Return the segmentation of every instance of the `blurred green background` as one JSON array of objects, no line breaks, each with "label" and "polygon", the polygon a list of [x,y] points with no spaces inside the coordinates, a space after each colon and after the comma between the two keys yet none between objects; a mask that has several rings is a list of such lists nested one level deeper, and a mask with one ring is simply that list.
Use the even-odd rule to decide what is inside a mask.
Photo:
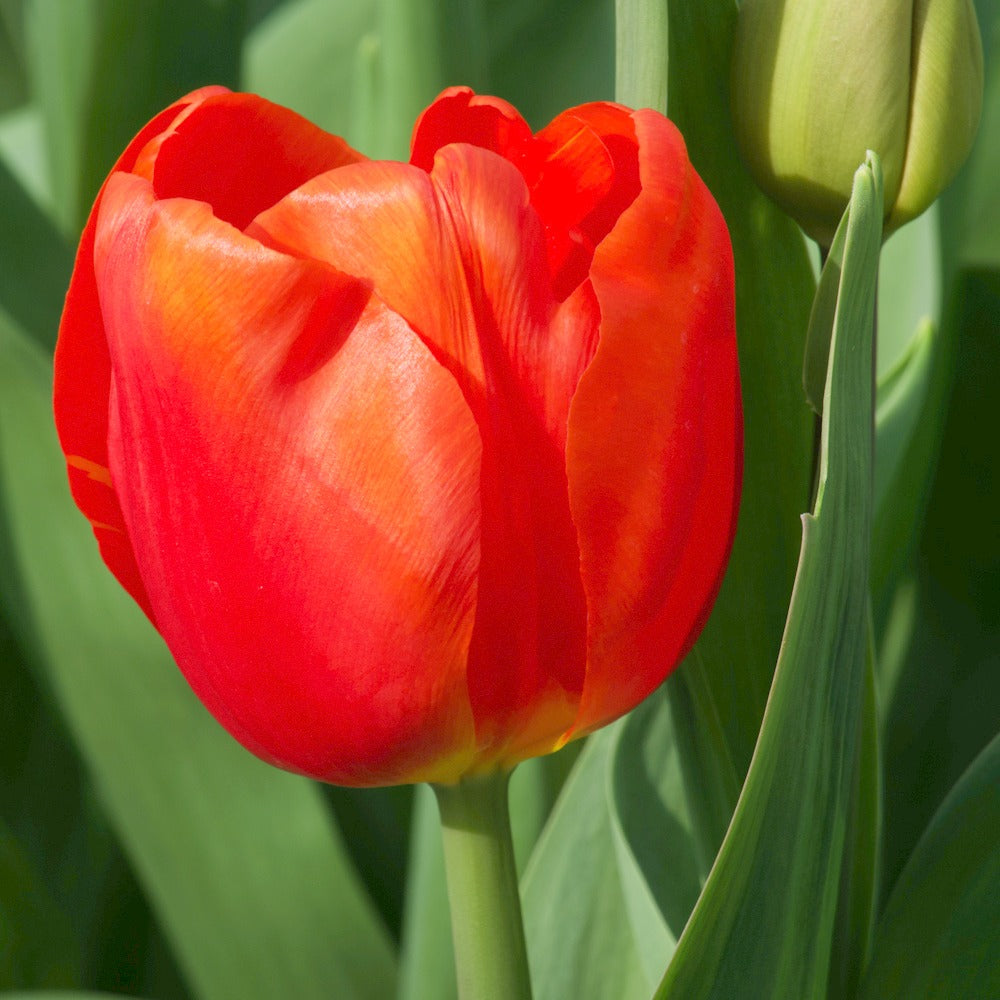
[{"label": "blurred green background", "polygon": [[[568,105],[614,96],[614,3],[609,0],[411,0],[0,0],[0,990],[66,987],[155,997],[438,996],[448,978],[434,884],[439,879],[423,791],[326,789],[267,769],[230,742],[193,699],[151,629],[101,567],[85,523],[69,502],[48,408],[51,354],[78,236],[97,189],[128,139],[157,111],[192,88],[217,82],[289,105],[372,156],[404,158],[414,116],[446,85],[463,82],[511,100],[536,128]],[[958,777],[1000,729],[1000,422],[995,384],[1000,356],[1000,2],[977,2],[988,62],[982,128],[970,161],[935,209],[891,239],[883,255],[879,323],[880,414],[873,582],[884,771],[882,893],[885,898],[927,823]],[[672,23],[670,112],[686,132],[693,161],[719,196],[736,242],[747,409],[749,511],[779,540],[758,552],[769,608],[746,603],[747,619],[767,619],[751,655],[773,666],[808,493],[812,418],[797,397],[799,343],[811,291],[805,246],[773,210],[750,197],[717,108],[729,88],[724,72],[731,5],[706,3],[722,28],[705,43],[715,61],[693,64],[673,48],[688,14]],[[514,789],[519,857],[525,865],[576,754],[573,750],[519,770]],[[738,775],[745,771],[767,684],[744,699],[736,677],[724,718]],[[784,396],[771,395],[761,372],[767,356],[780,363]],[[723,627],[715,621],[702,651],[709,659]],[[752,582],[747,556],[733,570]]]}]

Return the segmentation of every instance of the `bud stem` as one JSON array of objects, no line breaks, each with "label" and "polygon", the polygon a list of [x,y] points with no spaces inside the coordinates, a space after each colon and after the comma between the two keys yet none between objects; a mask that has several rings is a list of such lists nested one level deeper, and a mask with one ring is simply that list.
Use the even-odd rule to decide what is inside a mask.
[{"label": "bud stem", "polygon": [[615,100],[634,109],[648,107],[665,114],[667,109],[668,55],[668,0],[616,0],[616,59]]},{"label": "bud stem", "polygon": [[449,785],[434,785],[442,822],[445,862],[451,913],[459,997],[463,1000],[532,1000],[508,808],[508,772],[499,772]]}]

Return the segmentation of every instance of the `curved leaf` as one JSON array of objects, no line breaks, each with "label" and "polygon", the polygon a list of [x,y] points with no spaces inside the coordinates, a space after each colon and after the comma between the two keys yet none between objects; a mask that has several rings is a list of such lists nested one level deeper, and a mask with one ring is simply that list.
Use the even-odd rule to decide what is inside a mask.
[{"label": "curved leaf", "polygon": [[744,776],[758,733],[781,638],[799,547],[797,519],[808,503],[813,459],[813,416],[803,398],[800,377],[804,334],[815,285],[803,237],[797,227],[763,196],[741,165],[729,112],[731,56],[737,9],[732,0],[704,0],[698,3],[669,3],[668,113],[683,132],[691,160],[720,205],[731,233],[736,265],[737,328],[743,396],[745,445],[743,495],[737,534],[723,586],[698,646],[739,777]]},{"label": "curved leaf", "polygon": [[855,176],[826,385],[819,487],[813,516],[805,516],[801,557],[778,665],[755,753],[725,841],[658,993],[658,998],[825,997],[842,893],[841,883],[859,755],[868,640],[868,579],[872,494],[872,325],[882,217],[881,174],[874,156]]},{"label": "curved leaf", "polygon": [[608,757],[616,725],[589,737],[566,783],[521,880],[523,911],[535,1000],[608,1000],[647,1000],[653,985],[643,975],[625,906],[615,856],[607,793]]},{"label": "curved leaf", "polygon": [[382,1000],[394,987],[394,957],[386,935],[360,885],[315,785],[265,766],[237,746],[198,704],[150,626],[101,565],[93,541],[70,500],[50,415],[48,362],[26,341],[0,321],[0,486],[12,533],[15,579],[21,585],[31,620],[18,619],[21,645],[33,646],[79,748],[94,775],[108,813],[193,986],[203,1000],[340,996]]},{"label": "curved leaf", "polygon": [[905,997],[909,1000],[992,1000],[1000,995],[1000,966],[997,949],[997,929],[1000,925],[1000,852],[996,836],[1000,826],[1000,734],[980,754],[943,803],[918,844],[894,888],[878,927],[870,964],[860,995],[863,1000],[880,1000],[887,997]]}]

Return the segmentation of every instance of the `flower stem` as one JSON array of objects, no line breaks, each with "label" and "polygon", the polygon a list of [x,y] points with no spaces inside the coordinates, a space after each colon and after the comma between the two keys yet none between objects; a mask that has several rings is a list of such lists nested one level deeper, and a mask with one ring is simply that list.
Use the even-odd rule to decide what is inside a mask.
[{"label": "flower stem", "polygon": [[668,0],[616,0],[616,65],[615,100],[632,108],[649,107],[666,114],[667,106],[668,63]]},{"label": "flower stem", "polygon": [[434,785],[442,822],[445,861],[452,923],[459,997],[463,1000],[531,1000],[531,991],[508,809],[508,772],[500,772],[447,785]]}]

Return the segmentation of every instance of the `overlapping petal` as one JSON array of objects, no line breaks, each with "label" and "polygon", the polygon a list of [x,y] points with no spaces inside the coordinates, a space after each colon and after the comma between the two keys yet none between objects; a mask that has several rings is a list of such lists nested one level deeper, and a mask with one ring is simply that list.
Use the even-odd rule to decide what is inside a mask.
[{"label": "overlapping petal", "polygon": [[578,380],[596,346],[597,312],[589,285],[563,304],[556,301],[547,279],[544,233],[519,172],[497,155],[468,145],[452,145],[439,152],[430,174],[407,164],[370,164],[331,172],[302,187],[260,218],[248,232],[277,247],[372,279],[376,294],[413,327],[458,380],[478,424],[483,443],[480,489],[481,512],[479,595],[467,679],[483,763],[514,753],[545,735],[562,732],[574,715],[584,674],[586,615],[575,532],[569,510],[564,453],[569,405]]},{"label": "overlapping petal", "polygon": [[215,219],[203,203],[155,199],[147,181],[119,174],[108,185],[99,221],[95,265],[114,372],[110,401],[110,465],[140,570],[161,631],[199,696],[242,742],[283,766],[347,784],[451,777],[465,767],[473,747],[464,673],[476,600],[479,446],[477,429],[455,380],[402,321],[370,293],[370,287],[320,264],[274,253]]},{"label": "overlapping petal", "polygon": [[[249,219],[266,206],[255,186],[243,182],[224,185],[213,179],[228,170],[226,180],[250,180],[264,174],[272,204],[312,173],[361,157],[342,142],[292,112],[250,95],[235,95],[220,87],[205,87],[186,96],[154,118],[133,140],[116,163],[112,173],[135,172],[151,177],[163,146],[182,155],[170,157],[179,167],[166,171],[163,184],[170,194],[207,200],[215,193],[226,201],[219,217],[249,213]],[[54,399],[61,444],[67,456],[71,488],[78,505],[89,518],[108,567],[152,619],[156,619],[138,572],[108,469],[106,416],[95,402],[107,398],[110,384],[110,366],[94,275],[93,252],[96,221],[104,192],[102,188],[83,232],[64,311],[56,353]],[[220,121],[225,126],[224,143],[203,141],[206,129],[213,134]],[[181,190],[180,175],[195,182],[191,190]],[[260,155],[274,141],[282,143],[273,155]],[[231,168],[236,162],[247,172],[242,176]],[[243,199],[248,203],[234,210],[233,200]],[[185,169],[188,156],[195,170]]]},{"label": "overlapping petal", "polygon": [[654,112],[633,114],[640,153],[641,192],[596,251],[591,273],[602,316],[600,345],[578,388],[571,411],[567,455],[573,515],[578,528],[590,619],[587,676],[575,732],[587,732],[622,714],[646,696],[685,653],[704,624],[718,588],[734,531],[741,477],[742,427],[735,334],[733,265],[728,234],[720,210],[689,163],[681,137],[672,124]]}]

